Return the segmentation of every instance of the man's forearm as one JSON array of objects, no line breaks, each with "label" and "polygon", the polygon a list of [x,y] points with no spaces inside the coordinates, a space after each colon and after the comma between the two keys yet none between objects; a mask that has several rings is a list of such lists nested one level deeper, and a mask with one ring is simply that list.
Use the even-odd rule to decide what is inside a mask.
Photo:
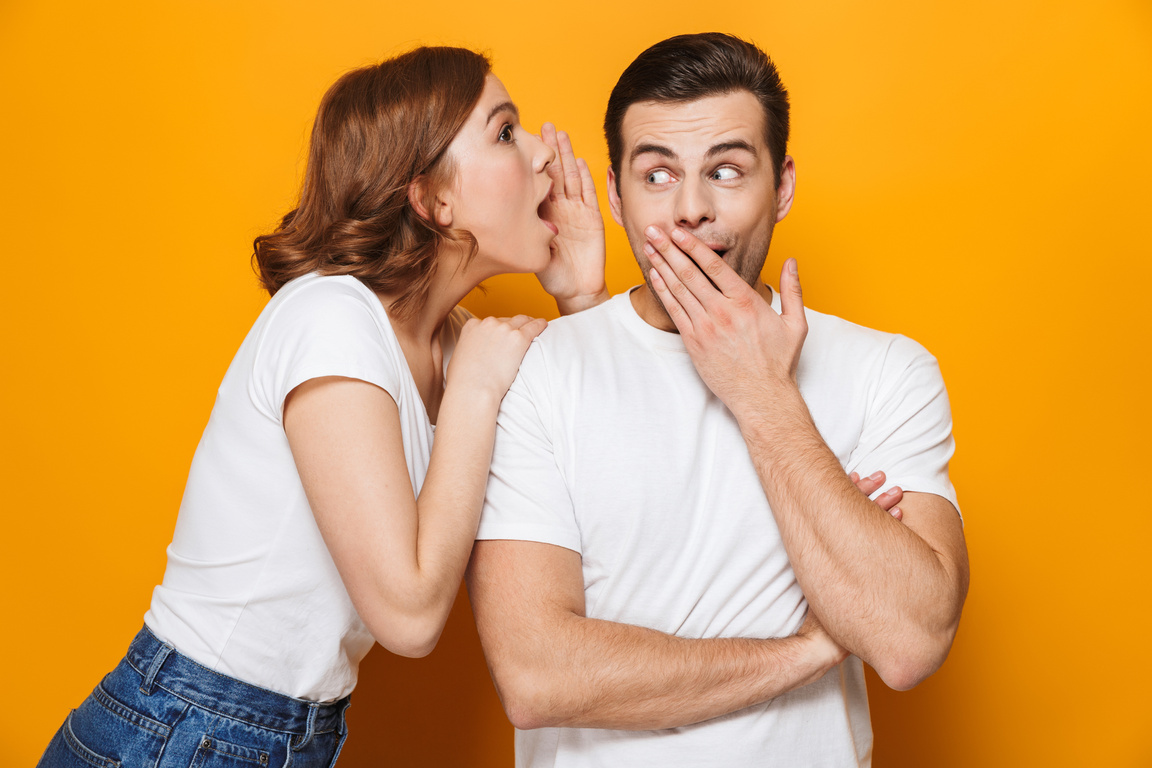
[{"label": "man's forearm", "polygon": [[524,542],[478,541],[469,570],[469,591],[488,665],[509,718],[519,729],[559,726],[642,730],[676,727],[706,720],[762,702],[814,681],[845,656],[810,615],[796,636],[774,639],[686,639],[646,628],[584,617],[582,583],[569,592],[539,587],[553,570],[532,559],[539,552],[551,557],[580,557],[545,545]]},{"label": "man's forearm", "polygon": [[901,689],[913,686],[942,663],[955,632],[967,586],[967,573],[962,534],[956,547],[956,535],[925,504],[948,503],[922,494],[918,501],[912,493],[905,496],[903,525],[870,501],[851,482],[817,430],[796,386],[778,383],[759,401],[770,405],[734,410],[779,528],[794,571],[809,602],[836,641],[872,665],[890,686]]},{"label": "man's forearm", "polygon": [[626,729],[662,729],[692,724],[760,703],[819,679],[839,657],[816,653],[809,640],[796,636],[769,640],[739,639],[691,640],[638,627],[572,616],[548,646],[553,652],[507,672],[517,679],[512,685],[499,685],[511,720],[522,728],[557,726]]}]

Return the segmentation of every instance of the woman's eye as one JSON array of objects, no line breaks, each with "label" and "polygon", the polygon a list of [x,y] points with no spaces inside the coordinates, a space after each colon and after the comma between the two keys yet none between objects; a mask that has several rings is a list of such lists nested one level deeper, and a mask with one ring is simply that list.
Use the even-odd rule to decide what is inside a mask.
[{"label": "woman's eye", "polygon": [[657,184],[664,184],[672,181],[672,177],[670,173],[664,170],[658,170],[649,173],[646,179],[648,183]]},{"label": "woman's eye", "polygon": [[739,174],[734,168],[728,167],[722,167],[714,171],[711,178],[718,180],[731,180],[737,178]]},{"label": "woman's eye", "polygon": [[498,138],[500,142],[510,142],[514,141],[514,133],[511,125],[505,125],[501,130]]}]

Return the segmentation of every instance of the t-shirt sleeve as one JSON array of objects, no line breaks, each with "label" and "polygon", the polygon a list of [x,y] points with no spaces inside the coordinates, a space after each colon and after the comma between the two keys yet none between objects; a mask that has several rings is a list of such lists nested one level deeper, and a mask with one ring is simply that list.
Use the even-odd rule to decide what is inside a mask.
[{"label": "t-shirt sleeve", "polygon": [[847,468],[865,476],[882,469],[886,476],[886,488],[896,485],[907,491],[932,493],[947,499],[959,510],[956,494],[949,477],[948,466],[955,448],[949,399],[937,361],[927,350],[911,339],[897,335],[887,350],[875,396],[869,406],[860,442]]},{"label": "t-shirt sleeve", "polygon": [[557,461],[550,430],[551,402],[543,352],[540,343],[533,343],[522,362],[518,376],[503,400],[497,422],[493,455],[484,506],[477,536],[481,540],[504,539],[535,541],[559,546],[580,552],[580,536],[568,487]]},{"label": "t-shirt sleeve", "polygon": [[252,396],[258,408],[271,419],[281,422],[285,399],[294,388],[311,379],[328,376],[338,376],[366,381],[384,389],[398,402],[400,376],[396,346],[390,328],[382,328],[381,323],[387,321],[382,309],[372,304],[375,299],[346,282],[333,279],[307,286],[287,299],[270,319],[263,330],[255,360],[252,381]]}]

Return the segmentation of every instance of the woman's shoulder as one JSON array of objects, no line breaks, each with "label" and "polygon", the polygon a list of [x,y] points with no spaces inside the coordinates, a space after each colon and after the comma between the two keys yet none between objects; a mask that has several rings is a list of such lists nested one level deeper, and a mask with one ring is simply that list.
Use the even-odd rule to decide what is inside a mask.
[{"label": "woman's shoulder", "polygon": [[283,286],[269,302],[263,313],[259,324],[264,326],[265,333],[295,335],[301,333],[311,334],[360,327],[376,335],[390,325],[382,304],[374,293],[353,276],[325,276],[310,274],[293,280]]},{"label": "woman's shoulder", "polygon": [[297,307],[308,305],[341,304],[351,304],[383,309],[376,295],[358,279],[349,275],[336,275],[328,276],[312,273],[292,280],[283,286],[271,300],[270,304],[290,305]]}]

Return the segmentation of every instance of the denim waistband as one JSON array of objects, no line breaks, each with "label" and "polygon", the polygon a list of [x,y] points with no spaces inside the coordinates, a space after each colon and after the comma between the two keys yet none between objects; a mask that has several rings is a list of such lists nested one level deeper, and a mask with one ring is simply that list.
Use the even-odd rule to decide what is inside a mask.
[{"label": "denim waistband", "polygon": [[247,683],[207,668],[180,653],[171,645],[161,641],[145,626],[132,641],[125,659],[142,677],[141,692],[149,695],[154,687],[159,687],[202,708],[264,728],[301,735],[305,738],[297,747],[302,747],[314,734],[335,730],[343,731],[343,719],[350,697],[325,704],[295,698]]}]

